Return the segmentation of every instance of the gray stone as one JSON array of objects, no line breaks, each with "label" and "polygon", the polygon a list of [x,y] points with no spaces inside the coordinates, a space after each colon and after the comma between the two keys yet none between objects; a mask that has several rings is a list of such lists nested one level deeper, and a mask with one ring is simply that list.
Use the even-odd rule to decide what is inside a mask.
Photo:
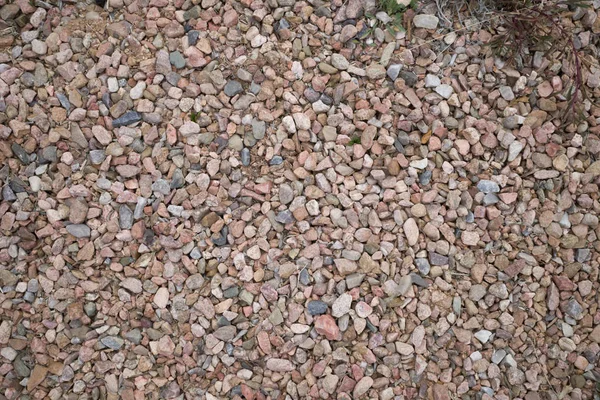
[{"label": "gray stone", "polygon": [[26,165],[30,163],[30,158],[29,154],[25,151],[23,147],[16,143],[11,144],[11,149],[16,157],[24,164],[26,164]]},{"label": "gray stone", "polygon": [[410,274],[412,284],[414,284],[420,287],[424,287],[425,288],[430,286],[430,283],[424,279],[419,275],[414,273]]},{"label": "gray stone", "polygon": [[399,74],[399,77],[403,79],[408,86],[412,87],[417,83],[418,79],[418,76],[414,73],[415,72],[402,70]]},{"label": "gray stone", "polygon": [[248,148],[243,148],[240,153],[241,155],[241,161],[244,166],[248,166],[250,163],[250,152]]},{"label": "gray stone", "polygon": [[89,158],[91,163],[95,165],[101,164],[106,158],[105,150],[91,150],[89,153]]},{"label": "gray stone", "polygon": [[279,199],[282,204],[286,205],[290,203],[291,203],[294,198],[294,192],[291,186],[290,186],[286,184],[282,184],[279,188]]},{"label": "gray stone", "polygon": [[139,344],[141,342],[142,336],[141,332],[140,330],[136,328],[129,331],[124,335],[125,339],[135,344]]},{"label": "gray stone", "polygon": [[121,229],[131,229],[131,228],[133,224],[133,213],[129,207],[125,205],[121,205],[119,209],[119,222]]},{"label": "gray stone", "polygon": [[187,21],[191,19],[197,19],[200,15],[202,11],[202,8],[198,5],[195,6],[185,11],[183,15],[183,18]]},{"label": "gray stone", "polygon": [[290,210],[285,210],[280,212],[276,215],[275,220],[280,223],[285,224],[291,223],[295,221],[295,220]]},{"label": "gray stone", "polygon": [[322,301],[318,300],[312,300],[314,301],[310,301],[307,305],[307,310],[310,315],[319,315],[324,314],[326,313],[328,309],[328,305]]},{"label": "gray stone", "polygon": [[138,112],[134,111],[129,111],[124,114],[118,118],[113,120],[112,124],[114,129],[115,128],[130,125],[134,123],[138,122],[141,120],[141,116]]},{"label": "gray stone", "polygon": [[438,266],[446,265],[450,262],[449,261],[448,257],[439,254],[434,252],[430,252],[429,255],[429,260],[431,265]]},{"label": "gray stone", "polygon": [[225,326],[221,327],[214,332],[213,334],[217,339],[225,341],[229,341],[234,338],[236,334],[236,330],[235,326],[229,325],[230,326]]},{"label": "gray stone", "polygon": [[17,198],[14,192],[11,187],[7,185],[2,187],[2,199],[5,201],[15,201]]},{"label": "gray stone", "polygon": [[258,140],[263,139],[266,131],[266,124],[264,121],[260,121],[256,119],[253,119],[251,124],[252,126],[252,134],[256,140]]},{"label": "gray stone", "polygon": [[269,165],[279,165],[283,163],[283,158],[280,156],[279,155],[275,155],[269,162]]},{"label": "gray stone", "polygon": [[60,103],[62,107],[66,109],[68,112],[71,108],[71,105],[69,101],[67,96],[65,96],[62,92],[58,92],[57,91],[56,96]]},{"label": "gray stone", "polygon": [[243,92],[243,88],[240,82],[239,82],[235,80],[231,80],[227,82],[227,83],[224,87],[224,92],[227,96],[232,97],[238,94]]},{"label": "gray stone", "polygon": [[124,339],[121,338],[116,336],[108,336],[101,339],[100,340],[101,343],[105,346],[113,350],[118,350],[122,347],[124,343]]},{"label": "gray stone", "polygon": [[40,162],[48,162],[50,163],[58,161],[57,154],[57,147],[55,146],[47,146],[42,149],[41,154],[41,158]]},{"label": "gray stone", "polygon": [[508,158],[508,162],[514,161],[523,149],[524,148],[523,144],[519,141],[516,140],[510,144],[509,147]]},{"label": "gray stone", "polygon": [[95,303],[91,302],[88,302],[84,304],[84,312],[85,312],[87,316],[91,318],[95,316],[97,312],[97,308]]},{"label": "gray stone", "polygon": [[500,189],[499,185],[495,182],[490,180],[480,180],[477,184],[477,186],[478,190],[484,193],[497,193],[501,190]]},{"label": "gray stone", "polygon": [[499,91],[503,99],[507,101],[511,101],[515,99],[515,96],[513,92],[511,87],[507,86],[501,86],[499,89]]},{"label": "gray stone", "polygon": [[204,283],[204,279],[202,275],[203,274],[196,274],[189,276],[186,281],[185,284],[187,288],[192,290],[199,289]]},{"label": "gray stone", "polygon": [[562,308],[565,313],[570,316],[576,320],[580,320],[583,318],[584,314],[584,310],[582,306],[574,299],[570,299],[570,300],[566,302]]},{"label": "gray stone", "polygon": [[179,69],[185,67],[185,60],[182,54],[178,51],[173,51],[175,52],[171,52],[169,57],[171,64],[176,67],[175,68]]},{"label": "gray stone", "polygon": [[491,361],[495,364],[500,364],[506,355],[507,354],[505,350],[503,349],[498,349],[492,354]]},{"label": "gray stone", "polygon": [[66,229],[68,233],[76,237],[77,238],[83,238],[90,237],[91,233],[91,229],[85,224],[71,224],[66,226]]},{"label": "gray stone", "polygon": [[430,265],[428,260],[424,258],[419,258],[415,259],[415,264],[420,273],[424,275],[428,275],[430,271]]},{"label": "gray stone", "polygon": [[255,95],[257,95],[260,93],[261,89],[260,85],[254,82],[251,82],[249,89],[249,92]]},{"label": "gray stone", "polygon": [[486,193],[483,199],[483,205],[487,206],[490,205],[495,204],[499,202],[499,200],[498,196],[494,193]]},{"label": "gray stone", "polygon": [[349,63],[347,59],[342,55],[337,53],[333,53],[331,56],[331,62],[332,66],[339,70],[344,70],[348,69],[349,65]]}]

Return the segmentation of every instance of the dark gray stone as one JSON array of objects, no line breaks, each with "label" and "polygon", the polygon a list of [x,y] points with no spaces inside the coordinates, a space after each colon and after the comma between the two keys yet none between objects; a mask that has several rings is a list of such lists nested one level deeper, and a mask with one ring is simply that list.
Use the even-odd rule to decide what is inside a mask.
[{"label": "dark gray stone", "polygon": [[278,165],[282,164],[283,160],[283,158],[281,156],[277,155],[270,160],[269,164],[272,165]]},{"label": "dark gray stone", "polygon": [[249,165],[251,160],[250,157],[250,152],[248,148],[245,148],[240,151],[241,156],[241,161],[244,166],[248,166]]},{"label": "dark gray stone", "polygon": [[121,229],[131,229],[131,228],[133,224],[133,212],[129,207],[125,205],[121,205],[119,209],[119,221]]},{"label": "dark gray stone", "polygon": [[17,198],[10,186],[6,185],[7,186],[3,186],[2,191],[2,199],[5,201],[15,201]]},{"label": "dark gray stone", "polygon": [[11,148],[15,156],[24,164],[29,164],[30,162],[30,157],[23,147],[16,143],[11,144]]},{"label": "dark gray stone", "polygon": [[91,229],[85,224],[71,224],[66,226],[66,229],[68,233],[76,237],[77,238],[83,238],[90,237],[91,233]]},{"label": "dark gray stone", "polygon": [[416,84],[418,80],[418,76],[413,72],[409,71],[403,71],[405,70],[401,71],[400,70],[399,77],[403,79],[407,85],[412,87]]},{"label": "dark gray stone", "polygon": [[497,193],[501,190],[500,189],[499,185],[497,183],[490,180],[480,180],[477,185],[478,190],[484,193]]},{"label": "dark gray stone", "polygon": [[183,187],[183,186],[185,182],[183,174],[181,170],[182,169],[177,168],[174,172],[172,178],[171,183],[170,185],[171,189],[177,189]]},{"label": "dark gray stone", "polygon": [[198,40],[199,36],[199,31],[193,30],[192,30],[187,33],[188,38],[188,42],[190,46],[195,46]]},{"label": "dark gray stone", "polygon": [[439,254],[434,252],[430,252],[429,255],[430,262],[431,264],[437,266],[446,265],[450,262],[449,261],[448,257]]},{"label": "dark gray stone", "polygon": [[139,344],[141,342],[142,336],[141,331],[138,329],[133,329],[129,331],[124,335],[127,340],[135,344]]},{"label": "dark gray stone", "polygon": [[172,65],[179,69],[185,67],[185,60],[182,54],[178,51],[173,51],[172,53],[171,51],[169,58]]},{"label": "dark gray stone", "polygon": [[71,105],[69,101],[67,96],[60,92],[59,92],[55,94],[60,103],[62,107],[66,109],[68,112],[71,108]]},{"label": "dark gray stone", "polygon": [[428,275],[430,271],[430,265],[428,260],[424,258],[419,258],[415,259],[415,264],[420,273],[424,275]]},{"label": "dark gray stone", "polygon": [[100,164],[106,159],[106,155],[104,150],[93,150],[89,152],[89,158],[91,163],[95,165]]},{"label": "dark gray stone", "polygon": [[57,147],[55,146],[45,146],[41,151],[41,156],[39,159],[40,163],[50,163],[55,162],[58,160],[57,155]]},{"label": "dark gray stone", "polygon": [[239,82],[235,80],[231,80],[227,82],[227,83],[224,87],[224,93],[229,97],[234,97],[234,96],[243,92],[243,88],[240,82]]},{"label": "dark gray stone", "polygon": [[419,181],[421,185],[427,185],[430,183],[432,176],[432,172],[429,170],[425,171],[419,176]]},{"label": "dark gray stone", "polygon": [[311,300],[307,305],[307,310],[309,314],[313,316],[316,315],[321,315],[326,313],[328,309],[328,305],[324,302],[319,300]]},{"label": "dark gray stone", "polygon": [[183,17],[186,21],[190,20],[191,19],[195,19],[199,17],[202,11],[202,8],[198,5],[197,5],[184,12]]},{"label": "dark gray stone", "polygon": [[286,224],[294,222],[295,220],[290,210],[285,210],[283,211],[278,213],[276,217],[275,218],[276,221],[283,224]]},{"label": "dark gray stone", "polygon": [[134,111],[129,111],[113,121],[113,128],[116,128],[129,125],[140,121],[141,120],[141,116],[138,112]]},{"label": "dark gray stone", "polygon": [[123,346],[124,342],[125,341],[121,338],[116,336],[108,336],[101,339],[100,340],[101,343],[105,346],[113,350],[118,350]]}]

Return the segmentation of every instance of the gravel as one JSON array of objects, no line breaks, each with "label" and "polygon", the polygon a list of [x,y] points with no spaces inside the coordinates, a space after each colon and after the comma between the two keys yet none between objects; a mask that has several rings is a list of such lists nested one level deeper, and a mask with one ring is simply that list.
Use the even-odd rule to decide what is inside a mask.
[{"label": "gravel", "polygon": [[[562,62],[531,48],[518,69],[490,56],[486,45],[495,37],[485,24],[462,15],[466,28],[449,33],[427,4],[406,14],[405,33],[381,29],[393,19],[370,1],[232,1],[110,0],[107,10],[85,2],[18,2],[0,5],[0,305],[0,380],[5,398],[294,399],[357,399],[594,398],[599,377],[600,325],[598,310],[600,143],[600,71],[584,76],[587,98],[578,120],[563,120],[570,72]],[[598,1],[588,7],[565,10],[560,19],[575,25],[581,52],[595,49],[598,26]]]}]

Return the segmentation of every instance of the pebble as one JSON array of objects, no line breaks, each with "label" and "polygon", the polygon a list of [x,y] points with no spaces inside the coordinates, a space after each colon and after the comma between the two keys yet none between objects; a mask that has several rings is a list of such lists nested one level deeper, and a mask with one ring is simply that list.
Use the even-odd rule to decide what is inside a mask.
[{"label": "pebble", "polygon": [[434,90],[441,96],[445,99],[449,99],[452,95],[454,91],[452,87],[452,86],[445,84],[441,84],[437,86],[436,86]]},{"label": "pebble", "polygon": [[239,82],[235,80],[231,80],[227,82],[227,83],[224,87],[224,92],[227,96],[232,97],[243,92],[243,88],[240,82]]},{"label": "pebble", "polygon": [[350,311],[351,307],[352,300],[352,296],[346,293],[340,296],[336,299],[332,305],[332,317],[339,318],[346,314]]},{"label": "pebble", "polygon": [[311,315],[319,315],[324,314],[326,313],[328,309],[328,305],[325,303],[321,301],[317,300],[313,300],[308,303],[307,306],[308,313]]},{"label": "pebble", "polygon": [[403,67],[403,65],[399,64],[392,64],[388,66],[386,73],[389,78],[393,81],[395,81],[398,77]]},{"label": "pebble", "polygon": [[138,112],[134,111],[128,111],[120,117],[113,120],[112,124],[114,128],[117,128],[123,126],[127,126],[135,123],[140,121],[141,120],[141,116]]},{"label": "pebble", "polygon": [[413,19],[413,23],[416,28],[433,29],[437,28],[440,19],[433,15],[427,14],[418,14]]},{"label": "pebble", "polygon": [[425,87],[431,88],[435,88],[441,85],[441,82],[440,78],[435,75],[429,74],[428,73],[425,77]]},{"label": "pebble", "polygon": [[487,194],[490,193],[497,193],[501,190],[500,189],[499,185],[495,182],[488,180],[480,180],[477,184],[477,186],[478,190],[482,192]]}]

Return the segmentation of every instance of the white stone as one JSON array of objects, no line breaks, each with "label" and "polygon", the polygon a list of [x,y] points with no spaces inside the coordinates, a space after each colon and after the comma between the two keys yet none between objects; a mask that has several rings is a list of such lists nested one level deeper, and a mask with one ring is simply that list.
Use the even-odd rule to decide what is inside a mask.
[{"label": "white stone", "polygon": [[487,343],[492,335],[492,332],[491,332],[487,330],[480,330],[474,334],[475,338],[476,338],[483,344]]},{"label": "white stone", "polygon": [[448,99],[452,96],[453,92],[453,90],[452,86],[445,84],[441,84],[434,89],[440,96],[441,96],[446,99]]},{"label": "white stone", "polygon": [[119,87],[118,81],[117,78],[113,77],[109,77],[107,80],[107,84],[109,92],[114,93],[118,91]]},{"label": "white stone", "polygon": [[434,88],[440,85],[441,83],[441,81],[439,77],[435,75],[431,74],[427,74],[425,78],[425,87],[431,88],[432,87]]},{"label": "white stone", "polygon": [[41,179],[37,176],[32,176],[28,178],[32,192],[38,192],[41,188]]},{"label": "white stone", "polygon": [[335,53],[331,55],[331,62],[332,66],[340,70],[344,70],[348,69],[349,65],[348,61],[344,56],[340,54]]},{"label": "white stone", "polygon": [[416,28],[435,29],[437,28],[440,19],[433,15],[425,14],[419,14],[421,15],[416,15],[413,20],[413,23]]},{"label": "white stone", "polygon": [[423,158],[425,159],[411,161],[410,164],[410,166],[417,169],[422,169],[420,170],[427,168],[428,164],[428,160],[427,158]]},{"label": "white stone", "polygon": [[404,222],[403,227],[405,235],[406,236],[408,245],[411,246],[415,245],[419,239],[419,229],[416,222],[413,218],[409,218]]},{"label": "white stone", "polygon": [[164,308],[167,306],[169,299],[169,292],[167,288],[163,287],[159,288],[154,296],[153,301],[156,306],[160,309]]},{"label": "white stone", "polygon": [[338,318],[348,313],[351,309],[352,297],[350,294],[344,293],[336,299],[332,306],[332,317]]},{"label": "white stone", "polygon": [[146,89],[146,83],[142,81],[140,81],[131,89],[130,93],[130,97],[132,100],[136,100],[142,98],[144,90]]},{"label": "white stone", "polygon": [[288,133],[294,133],[298,130],[296,130],[296,126],[293,117],[288,115],[282,118],[282,124],[285,129]]}]

